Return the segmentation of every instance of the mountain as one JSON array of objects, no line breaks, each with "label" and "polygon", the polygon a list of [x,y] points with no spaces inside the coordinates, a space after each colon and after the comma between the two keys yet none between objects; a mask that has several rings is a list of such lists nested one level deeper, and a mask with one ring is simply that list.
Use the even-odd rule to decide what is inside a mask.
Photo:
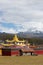
[{"label": "mountain", "polygon": [[43,38],[43,32],[39,31],[35,30],[37,31],[32,32],[34,31],[29,32],[31,31],[23,32],[19,32],[17,35],[22,38],[22,37],[25,38],[35,38],[33,37],[39,38]]},{"label": "mountain", "polygon": [[[35,31],[31,31],[21,32],[17,33],[17,36],[21,38],[43,38],[43,32],[37,30]],[[6,32],[2,33],[0,31],[0,39],[12,39],[15,34],[5,33]]]}]

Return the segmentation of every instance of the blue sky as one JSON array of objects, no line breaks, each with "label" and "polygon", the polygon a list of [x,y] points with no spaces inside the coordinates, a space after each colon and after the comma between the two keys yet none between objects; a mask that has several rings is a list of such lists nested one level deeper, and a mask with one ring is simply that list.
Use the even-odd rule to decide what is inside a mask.
[{"label": "blue sky", "polygon": [[37,31],[42,31],[43,33],[43,0],[0,0],[0,32],[14,33],[23,32],[32,30],[31,31],[39,30]]}]

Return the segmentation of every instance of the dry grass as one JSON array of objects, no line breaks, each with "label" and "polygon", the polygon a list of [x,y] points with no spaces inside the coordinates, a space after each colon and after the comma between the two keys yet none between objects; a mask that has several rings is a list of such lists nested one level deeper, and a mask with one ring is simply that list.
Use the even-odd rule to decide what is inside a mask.
[{"label": "dry grass", "polygon": [[0,65],[43,65],[43,55],[39,55],[41,56],[0,56]]}]

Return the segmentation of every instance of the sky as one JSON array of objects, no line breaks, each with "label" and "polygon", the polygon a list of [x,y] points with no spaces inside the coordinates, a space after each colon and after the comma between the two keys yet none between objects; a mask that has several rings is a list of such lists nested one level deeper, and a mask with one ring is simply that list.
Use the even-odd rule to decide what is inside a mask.
[{"label": "sky", "polygon": [[43,0],[0,0],[0,32],[13,33],[23,32],[30,31],[37,31],[35,30],[42,31],[43,33]]}]

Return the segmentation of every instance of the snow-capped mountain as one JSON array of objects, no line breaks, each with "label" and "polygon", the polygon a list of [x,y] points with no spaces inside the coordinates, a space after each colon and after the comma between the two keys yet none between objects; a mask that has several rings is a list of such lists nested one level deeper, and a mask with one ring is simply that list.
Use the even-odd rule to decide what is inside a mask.
[{"label": "snow-capped mountain", "polygon": [[43,32],[42,31],[34,30],[36,31],[32,31],[20,32],[19,31],[18,36],[26,38],[24,37],[28,38],[37,37],[39,37],[43,38]]}]

